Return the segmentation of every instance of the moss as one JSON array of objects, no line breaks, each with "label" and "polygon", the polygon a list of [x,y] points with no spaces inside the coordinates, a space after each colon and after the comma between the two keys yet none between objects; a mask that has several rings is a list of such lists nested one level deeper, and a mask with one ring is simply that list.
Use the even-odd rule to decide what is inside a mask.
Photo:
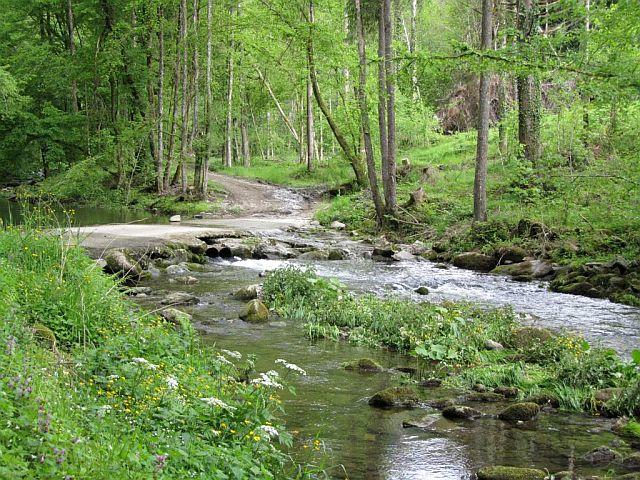
[{"label": "moss", "polygon": [[345,370],[355,371],[374,372],[378,372],[383,371],[383,367],[378,363],[374,360],[369,358],[363,358],[356,360],[342,364]]},{"label": "moss", "polygon": [[417,405],[419,400],[417,393],[411,387],[391,387],[378,392],[369,400],[369,405],[380,408],[403,407],[412,407]]},{"label": "moss", "polygon": [[524,402],[512,405],[508,407],[499,414],[499,418],[506,421],[526,421],[534,419],[538,415],[540,408],[538,404],[530,402]]},{"label": "moss", "polygon": [[446,418],[452,420],[462,419],[467,420],[477,418],[483,415],[481,412],[473,408],[466,406],[453,405],[447,407],[442,411],[442,415]]},{"label": "moss", "polygon": [[534,403],[543,406],[548,405],[558,409],[560,402],[556,395],[547,392],[543,392],[538,394],[527,397],[524,401],[528,403]]},{"label": "moss", "polygon": [[513,331],[511,342],[514,347],[518,349],[529,349],[546,343],[554,338],[554,334],[548,329],[533,327],[523,327]]},{"label": "moss", "polygon": [[542,470],[537,469],[503,466],[491,466],[480,469],[477,473],[478,480],[544,480],[547,474]]},{"label": "moss", "polygon": [[467,401],[476,402],[481,402],[485,403],[505,401],[505,397],[497,393],[487,392],[477,392],[467,396]]},{"label": "moss", "polygon": [[268,321],[269,317],[269,312],[267,308],[261,301],[257,300],[252,300],[246,304],[239,314],[239,318],[247,322],[252,323],[264,323]]},{"label": "moss", "polygon": [[640,439],[640,423],[639,423],[635,421],[630,421],[622,428],[622,432],[630,436],[635,438]]}]

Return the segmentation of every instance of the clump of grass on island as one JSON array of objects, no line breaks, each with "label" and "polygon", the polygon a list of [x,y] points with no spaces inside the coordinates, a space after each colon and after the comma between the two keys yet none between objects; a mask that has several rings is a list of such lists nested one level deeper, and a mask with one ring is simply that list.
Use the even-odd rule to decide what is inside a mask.
[{"label": "clump of grass on island", "polygon": [[[264,300],[282,316],[304,322],[304,328],[310,338],[346,339],[357,344],[392,349],[415,356],[429,373],[444,376],[446,385],[469,389],[478,383],[490,387],[517,387],[520,397],[548,397],[565,410],[600,412],[615,415],[640,415],[640,351],[634,352],[632,361],[624,361],[612,350],[594,348],[580,337],[533,327],[522,327],[515,312],[507,308],[487,310],[469,304],[416,302],[400,299],[384,299],[369,295],[356,295],[347,291],[338,281],[318,277],[313,271],[288,266],[269,274],[263,286]],[[500,343],[505,348],[495,349],[495,342]]]},{"label": "clump of grass on island", "polygon": [[29,226],[4,228],[0,235],[0,478],[86,478],[111,480],[137,478],[284,478],[304,478],[303,469],[292,464],[283,449],[293,441],[276,418],[281,409],[278,394],[283,382],[276,371],[253,375],[253,358],[242,357],[238,352],[216,351],[203,347],[191,325],[183,322],[179,329],[155,316],[137,310],[123,299],[114,280],[104,275],[79,247],[68,246],[65,239]]}]

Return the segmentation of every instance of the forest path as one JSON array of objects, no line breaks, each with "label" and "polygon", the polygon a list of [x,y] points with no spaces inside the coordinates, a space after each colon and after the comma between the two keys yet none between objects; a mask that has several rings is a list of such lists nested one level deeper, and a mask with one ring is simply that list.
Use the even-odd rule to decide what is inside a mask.
[{"label": "forest path", "polygon": [[297,217],[301,219],[311,219],[314,203],[310,198],[293,189],[264,183],[257,181],[209,172],[209,180],[219,184],[224,190],[222,205],[222,215],[226,217],[237,217],[241,216],[258,217]]}]

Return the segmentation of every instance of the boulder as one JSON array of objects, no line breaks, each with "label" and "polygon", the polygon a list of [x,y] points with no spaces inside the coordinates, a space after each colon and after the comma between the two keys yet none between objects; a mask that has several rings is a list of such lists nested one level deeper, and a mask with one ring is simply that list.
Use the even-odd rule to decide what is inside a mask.
[{"label": "boulder", "polygon": [[167,321],[172,323],[178,325],[183,321],[190,321],[192,318],[192,316],[186,313],[174,308],[166,308],[160,312],[160,316]]},{"label": "boulder", "polygon": [[167,275],[178,276],[183,276],[189,273],[191,273],[189,269],[186,266],[182,265],[170,265],[166,268],[165,273],[166,271]]},{"label": "boulder", "polygon": [[513,387],[502,386],[494,388],[493,392],[500,395],[504,396],[506,398],[515,398],[518,396],[519,392],[518,387]]},{"label": "boulder", "polygon": [[473,385],[472,389],[473,391],[481,393],[489,391],[485,385],[478,383],[477,383]]},{"label": "boulder", "polygon": [[249,323],[264,323],[268,322],[269,316],[269,311],[267,308],[260,300],[254,299],[247,303],[239,313],[239,318]]},{"label": "boulder", "polygon": [[503,265],[510,263],[518,263],[523,262],[528,253],[522,248],[517,246],[506,246],[508,247],[503,247],[498,250],[497,254],[499,258],[499,263]]},{"label": "boulder", "polygon": [[583,459],[587,462],[593,465],[607,465],[612,462],[621,459],[622,457],[618,452],[606,446],[601,446],[584,455]]},{"label": "boulder", "polygon": [[538,404],[530,402],[524,402],[511,405],[509,406],[499,413],[499,418],[503,420],[512,422],[533,420],[540,412],[540,407]]},{"label": "boulder", "polygon": [[197,278],[192,276],[184,275],[186,276],[178,276],[173,279],[175,282],[187,285],[193,285],[198,283],[199,282]]},{"label": "boulder", "polygon": [[490,339],[486,339],[484,343],[484,348],[491,351],[500,350],[504,349],[504,346],[498,342],[494,341]]},{"label": "boulder", "polygon": [[488,272],[494,269],[497,263],[494,257],[476,252],[468,252],[457,255],[453,259],[453,263],[456,267],[484,272]]},{"label": "boulder", "polygon": [[620,397],[623,393],[623,388],[606,388],[602,389],[596,391],[594,395],[595,401],[600,404],[604,404],[612,400],[617,397]]},{"label": "boulder", "polygon": [[483,414],[477,410],[467,406],[457,405],[453,405],[447,407],[442,410],[442,415],[446,418],[450,420],[460,420],[458,419],[468,420],[480,417]]},{"label": "boulder", "polygon": [[378,392],[370,398],[369,403],[370,406],[378,408],[407,407],[414,407],[418,405],[419,399],[417,393],[410,387],[402,386],[404,387],[390,387]]},{"label": "boulder", "polygon": [[181,215],[174,215],[169,218],[169,220],[170,222],[175,223],[181,222]]},{"label": "boulder", "polygon": [[246,301],[257,299],[259,297],[261,290],[261,285],[257,284],[255,285],[251,285],[243,287],[238,290],[233,294],[233,298],[237,300]]},{"label": "boulder", "polygon": [[322,261],[329,260],[329,254],[327,251],[319,250],[312,250],[301,254],[298,258],[299,260]]},{"label": "boulder", "polygon": [[488,466],[480,469],[477,473],[478,480],[544,480],[547,476],[546,472],[538,469],[504,466]]},{"label": "boulder", "polygon": [[332,261],[343,260],[347,260],[349,257],[350,253],[347,249],[343,249],[333,248],[335,249],[330,249],[328,252],[328,257],[327,259]]},{"label": "boulder", "polygon": [[441,387],[442,383],[442,380],[437,378],[431,378],[421,381],[419,384],[420,387],[427,388],[436,388]]},{"label": "boulder", "polygon": [[515,279],[524,280],[529,280],[543,278],[548,276],[553,273],[553,265],[548,262],[541,260],[529,260],[518,263],[515,263],[507,265],[499,265],[490,272],[494,274],[509,275]]},{"label": "boulder", "polygon": [[422,418],[414,420],[415,419],[403,420],[402,424],[403,428],[416,428],[427,429],[433,426],[433,424],[437,422],[439,416],[435,415],[429,415]]},{"label": "boulder", "polygon": [[153,290],[149,287],[129,287],[125,292],[126,295],[134,297],[139,296],[146,296],[151,294]]},{"label": "boulder", "polygon": [[573,283],[558,287],[556,291],[560,293],[584,296],[592,298],[602,298],[606,295],[590,283],[586,281],[579,282]]},{"label": "boulder", "polygon": [[104,259],[106,263],[104,270],[108,273],[119,276],[124,279],[136,281],[140,279],[143,271],[139,263],[137,262],[122,250],[111,250],[106,255]]},{"label": "boulder", "polygon": [[382,246],[378,246],[374,247],[372,254],[375,257],[392,258],[394,254],[398,251],[391,245],[384,245]]},{"label": "boulder", "polygon": [[369,358],[363,358],[345,363],[343,366],[345,370],[367,372],[380,372],[384,370],[383,367],[374,360]]},{"label": "boulder", "polygon": [[195,296],[185,292],[172,292],[167,295],[161,302],[162,305],[192,305],[198,303],[198,298]]},{"label": "boulder", "polygon": [[425,296],[429,294],[430,292],[427,286],[421,286],[416,289],[415,288],[415,293],[417,293],[419,295]]},{"label": "boulder", "polygon": [[334,221],[330,224],[330,228],[331,228],[335,230],[344,230],[346,227],[347,226],[343,223],[338,221]]},{"label": "boulder", "polygon": [[392,255],[392,259],[399,262],[404,261],[411,261],[415,260],[415,259],[414,255],[407,251],[402,250],[402,251],[396,253]]}]

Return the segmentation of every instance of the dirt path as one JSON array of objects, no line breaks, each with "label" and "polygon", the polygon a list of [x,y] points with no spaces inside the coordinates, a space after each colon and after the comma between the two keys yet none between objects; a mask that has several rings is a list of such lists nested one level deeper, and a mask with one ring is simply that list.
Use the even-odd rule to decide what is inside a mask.
[{"label": "dirt path", "polygon": [[286,188],[211,172],[208,179],[223,187],[225,191],[222,207],[224,217],[250,216],[254,217],[258,216],[273,217],[287,216],[310,217],[313,203],[307,198],[294,190]]},{"label": "dirt path", "polygon": [[200,236],[232,236],[238,232],[248,232],[252,234],[260,234],[308,225],[312,218],[314,202],[301,194],[285,188],[210,172],[209,179],[221,185],[225,190],[221,213],[209,214],[197,219],[183,218],[181,223],[165,224],[111,224],[77,228],[69,231],[73,238],[94,254],[100,255],[102,251],[111,248],[146,248],[173,242],[187,242]]}]

